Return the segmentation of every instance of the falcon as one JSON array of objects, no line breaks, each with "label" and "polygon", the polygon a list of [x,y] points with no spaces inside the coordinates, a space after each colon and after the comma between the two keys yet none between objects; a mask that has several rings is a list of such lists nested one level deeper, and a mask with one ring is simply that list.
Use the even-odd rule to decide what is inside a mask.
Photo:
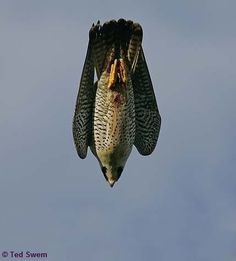
[{"label": "falcon", "polygon": [[[153,151],[156,145],[158,138],[161,124],[161,120],[150,76],[142,47],[142,38],[143,34],[141,25],[128,20],[120,19],[118,21],[112,20],[101,25],[99,20],[96,25],[93,24],[89,32],[89,39],[85,61],[80,82],[73,122],[73,136],[76,149],[79,157],[83,159],[86,157],[88,145],[99,163],[103,174],[111,188],[120,177],[133,146],[133,144],[141,155],[150,155]],[[96,70],[97,81],[93,79]]]}]

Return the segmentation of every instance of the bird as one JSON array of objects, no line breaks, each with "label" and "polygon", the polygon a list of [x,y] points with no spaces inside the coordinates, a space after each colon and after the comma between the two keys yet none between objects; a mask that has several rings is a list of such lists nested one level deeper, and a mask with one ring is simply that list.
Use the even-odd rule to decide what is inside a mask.
[{"label": "bird", "polygon": [[[86,56],[82,72],[73,120],[72,129],[75,146],[79,157],[82,159],[86,158],[88,146],[97,159],[104,177],[112,188],[120,177],[134,145],[140,154],[144,156],[151,154],[155,148],[159,135],[161,124],[161,119],[151,79],[145,58],[142,44],[143,32],[141,24],[121,18],[118,20],[110,20],[101,25],[99,21],[90,28],[89,33],[89,38]],[[97,81],[94,80],[96,71]]]}]

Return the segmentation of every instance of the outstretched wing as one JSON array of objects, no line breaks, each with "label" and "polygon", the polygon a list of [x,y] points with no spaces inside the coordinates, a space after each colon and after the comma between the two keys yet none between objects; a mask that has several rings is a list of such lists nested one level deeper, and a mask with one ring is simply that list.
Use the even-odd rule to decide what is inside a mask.
[{"label": "outstretched wing", "polygon": [[94,100],[95,96],[94,77],[94,65],[92,55],[92,45],[90,40],[88,46],[82,74],[79,87],[79,92],[77,98],[75,112],[73,122],[73,135],[75,144],[79,157],[83,159],[87,156],[87,149],[90,143],[91,136],[92,132],[92,117]]},{"label": "outstretched wing", "polygon": [[150,76],[144,55],[143,51],[141,46],[136,67],[132,77],[135,105],[136,129],[135,140],[134,144],[141,155],[148,155],[152,153],[156,145],[158,139],[161,123],[161,119],[158,108]]}]

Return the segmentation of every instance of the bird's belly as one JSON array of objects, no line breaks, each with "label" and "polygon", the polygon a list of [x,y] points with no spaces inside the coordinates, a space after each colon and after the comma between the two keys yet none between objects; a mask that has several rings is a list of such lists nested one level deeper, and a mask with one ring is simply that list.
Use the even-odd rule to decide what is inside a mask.
[{"label": "bird's belly", "polygon": [[106,151],[112,153],[117,150],[122,150],[126,151],[131,149],[134,142],[135,134],[135,110],[134,105],[133,92],[128,90],[124,93],[109,90],[105,93],[98,89],[96,96],[95,102],[94,119],[94,146],[97,153]]}]

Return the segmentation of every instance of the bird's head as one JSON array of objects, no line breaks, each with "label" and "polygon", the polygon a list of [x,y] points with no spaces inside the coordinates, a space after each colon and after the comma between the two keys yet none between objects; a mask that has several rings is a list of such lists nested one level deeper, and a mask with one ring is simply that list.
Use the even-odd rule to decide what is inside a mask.
[{"label": "bird's head", "polygon": [[131,151],[131,150],[126,153],[125,153],[122,151],[108,152],[102,153],[98,153],[98,157],[102,172],[106,180],[112,188],[114,186],[115,182],[117,182],[121,175],[127,160]]},{"label": "bird's head", "polygon": [[105,178],[112,188],[115,183],[120,177],[123,170],[123,166],[115,167],[111,165],[106,165],[108,166],[102,166],[101,169]]}]

